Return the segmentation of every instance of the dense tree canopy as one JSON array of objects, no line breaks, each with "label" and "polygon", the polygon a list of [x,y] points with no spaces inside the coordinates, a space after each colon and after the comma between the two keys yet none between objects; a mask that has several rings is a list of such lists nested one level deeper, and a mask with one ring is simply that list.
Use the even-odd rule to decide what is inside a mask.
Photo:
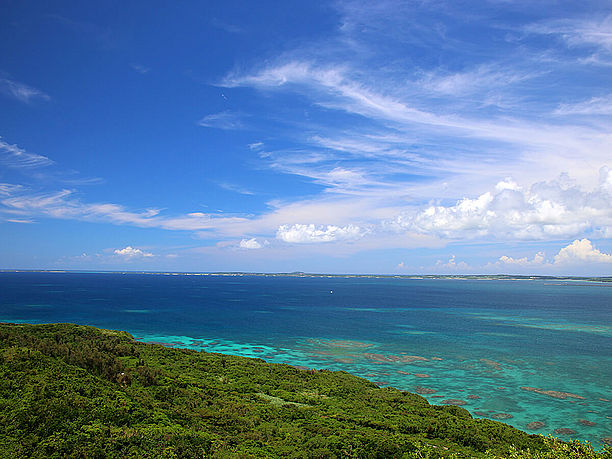
[{"label": "dense tree canopy", "polygon": [[612,457],[611,448],[596,454],[588,444],[570,443],[527,434],[500,422],[472,418],[466,410],[455,406],[434,406],[418,395],[390,388],[381,388],[370,382],[347,373],[298,369],[289,365],[269,364],[260,360],[138,343],[128,333],[67,324],[35,325],[0,324],[0,456],[5,457],[296,457],[366,457],[370,458],[415,457],[522,457],[529,458]]}]

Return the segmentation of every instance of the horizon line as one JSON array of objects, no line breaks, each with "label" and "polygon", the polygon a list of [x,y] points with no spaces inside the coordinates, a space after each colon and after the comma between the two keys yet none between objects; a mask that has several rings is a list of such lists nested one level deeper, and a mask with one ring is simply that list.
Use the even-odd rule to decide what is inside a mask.
[{"label": "horizon line", "polygon": [[495,278],[511,280],[516,279],[526,280],[533,279],[585,280],[599,280],[612,282],[612,275],[608,276],[543,275],[531,274],[505,274],[501,273],[495,274],[395,274],[369,273],[316,273],[299,271],[285,272],[262,272],[240,271],[157,271],[135,270],[84,270],[62,269],[26,269],[17,268],[13,269],[0,269],[0,273],[38,272],[43,273],[71,273],[94,274],[142,274],[175,275],[230,276],[275,276],[298,277],[374,277],[419,279],[420,278]]}]

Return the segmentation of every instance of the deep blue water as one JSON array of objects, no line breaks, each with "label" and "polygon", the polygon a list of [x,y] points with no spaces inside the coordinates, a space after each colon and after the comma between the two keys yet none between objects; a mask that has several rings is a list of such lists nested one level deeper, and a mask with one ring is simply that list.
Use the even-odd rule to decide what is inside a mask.
[{"label": "deep blue water", "polygon": [[[463,400],[473,416],[500,419],[526,431],[547,434],[566,427],[577,433],[558,437],[588,440],[600,447],[603,438],[612,437],[612,342],[612,284],[543,280],[489,280],[228,276],[217,276],[89,273],[0,273],[0,321],[39,323],[68,322],[129,331],[140,340],[261,358],[302,366],[345,370],[379,383],[421,393],[434,404],[451,399]],[[543,421],[547,426],[536,430],[527,429],[528,422]]]}]

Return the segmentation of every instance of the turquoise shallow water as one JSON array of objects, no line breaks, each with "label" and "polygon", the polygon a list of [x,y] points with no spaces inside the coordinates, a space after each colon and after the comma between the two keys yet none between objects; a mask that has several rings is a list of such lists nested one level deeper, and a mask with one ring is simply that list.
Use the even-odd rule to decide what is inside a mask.
[{"label": "turquoise shallow water", "polygon": [[[305,367],[348,371],[383,385],[420,393],[432,403],[459,403],[476,417],[497,419],[530,432],[591,441],[598,448],[612,433],[612,285],[538,280],[526,281],[491,281],[440,279],[340,278],[184,276],[65,273],[0,273],[0,321],[71,322],[129,331],[139,340],[258,358]],[[570,429],[571,434],[553,432],[558,429]]]}]

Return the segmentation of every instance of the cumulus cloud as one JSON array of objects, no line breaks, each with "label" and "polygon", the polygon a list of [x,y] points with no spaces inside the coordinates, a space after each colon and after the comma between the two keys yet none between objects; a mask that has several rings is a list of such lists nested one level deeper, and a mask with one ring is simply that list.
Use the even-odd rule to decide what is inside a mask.
[{"label": "cumulus cloud", "polygon": [[[600,169],[599,179],[590,190],[578,185],[566,174],[548,182],[539,182],[525,188],[508,177],[479,195],[462,198],[454,203],[439,202],[417,207],[413,197],[402,191],[399,183],[381,195],[370,196],[367,191],[377,184],[365,176],[365,168],[331,166],[319,173],[316,179],[330,188],[337,186],[360,191],[354,196],[339,196],[328,192],[325,197],[292,202],[268,201],[269,210],[257,216],[195,212],[169,216],[158,209],[132,210],[116,203],[89,203],[81,200],[76,190],[67,189],[43,192],[36,192],[21,185],[0,183],[0,212],[22,221],[43,217],[107,222],[114,224],[197,232],[203,238],[226,236],[233,238],[233,247],[239,246],[244,234],[257,234],[288,243],[350,242],[351,251],[361,246],[365,250],[383,247],[403,247],[414,242],[421,247],[426,237],[430,246],[443,244],[449,240],[552,240],[581,238],[587,235],[604,238],[612,237],[612,172],[607,166]],[[46,157],[29,153],[0,139],[0,163],[10,162],[21,167],[32,167],[53,163]],[[310,221],[327,222],[323,225],[291,223]],[[507,258],[506,265],[521,259]],[[255,239],[250,245],[261,244],[262,240]],[[229,189],[233,185],[220,184]]]},{"label": "cumulus cloud", "polygon": [[573,265],[579,265],[599,263],[612,263],[612,254],[606,254],[595,248],[589,239],[585,238],[575,240],[566,246],[561,248],[557,254],[551,259],[546,259],[544,252],[537,252],[531,260],[527,257],[515,258],[510,256],[504,255],[499,258],[495,265],[509,267],[541,267],[546,268]]},{"label": "cumulus cloud", "polygon": [[588,239],[585,238],[580,240],[576,240],[567,246],[561,249],[558,254],[554,258],[554,263],[558,265],[590,263],[612,263],[612,255],[604,253],[593,247],[592,242]]},{"label": "cumulus cloud", "polygon": [[[239,244],[239,247],[245,249],[260,249],[264,246],[255,238],[250,238],[252,239],[242,239]],[[265,240],[264,245],[266,241]]]},{"label": "cumulus cloud", "polygon": [[129,246],[122,249],[118,249],[114,250],[114,254],[129,259],[133,258],[148,257],[154,257],[153,253],[143,251],[143,250]]},{"label": "cumulus cloud", "polygon": [[540,266],[546,263],[545,258],[544,252],[539,252],[531,259],[527,258],[529,257],[515,258],[504,255],[499,258],[497,264],[506,265],[521,266],[525,267],[530,266]]},{"label": "cumulus cloud", "polygon": [[469,268],[468,264],[463,261],[456,262],[456,257],[457,256],[453,255],[451,257],[446,263],[441,260],[437,260],[435,267],[437,268],[452,269],[463,270]]},{"label": "cumulus cloud", "polygon": [[403,214],[387,223],[398,230],[410,230],[422,233],[433,234],[446,238],[482,238],[491,237],[503,239],[538,239],[575,237],[587,231],[591,231],[605,237],[612,233],[612,172],[606,166],[600,170],[599,184],[591,191],[585,191],[575,185],[567,175],[563,175],[554,181],[537,183],[525,190],[510,179],[499,182],[493,190],[486,192],[475,198],[464,198],[452,205],[432,205],[414,214]]},{"label": "cumulus cloud", "polygon": [[282,225],[278,228],[276,238],[288,243],[313,243],[328,242],[342,240],[355,240],[361,238],[366,232],[359,227],[351,224],[343,227],[332,225],[294,224],[292,225]]}]

